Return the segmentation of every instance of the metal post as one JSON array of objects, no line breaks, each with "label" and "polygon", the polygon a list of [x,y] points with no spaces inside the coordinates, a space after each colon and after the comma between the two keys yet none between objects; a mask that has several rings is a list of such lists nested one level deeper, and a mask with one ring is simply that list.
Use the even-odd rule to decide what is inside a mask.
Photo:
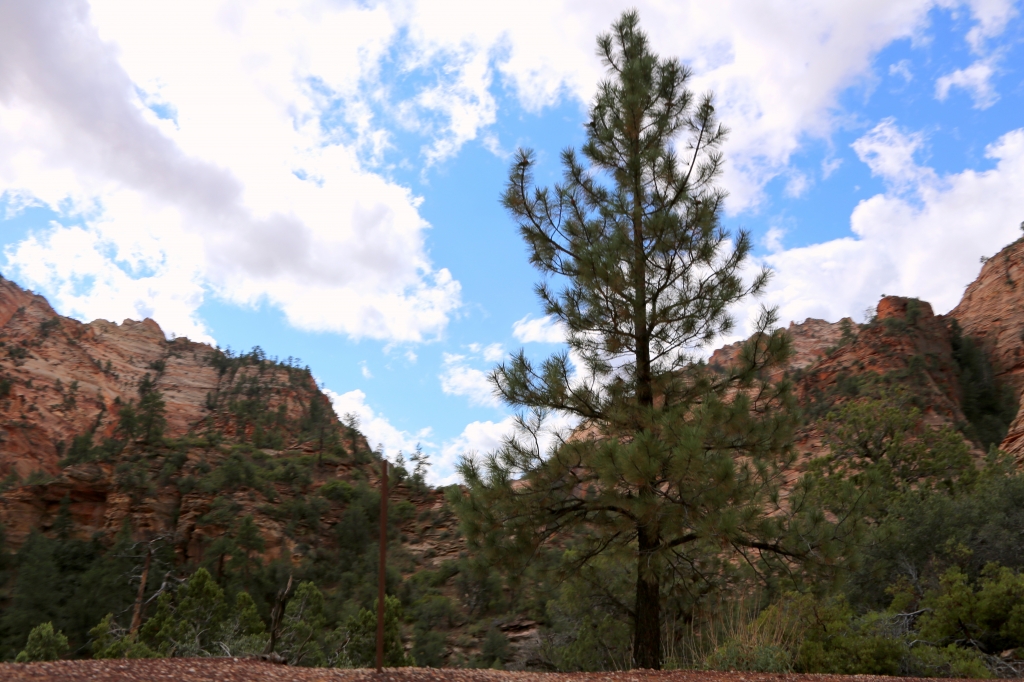
[{"label": "metal post", "polygon": [[384,648],[385,587],[386,573],[387,516],[388,476],[388,461],[382,457],[381,491],[379,549],[380,549],[379,560],[377,625],[376,642],[376,669],[378,673],[382,672]]}]

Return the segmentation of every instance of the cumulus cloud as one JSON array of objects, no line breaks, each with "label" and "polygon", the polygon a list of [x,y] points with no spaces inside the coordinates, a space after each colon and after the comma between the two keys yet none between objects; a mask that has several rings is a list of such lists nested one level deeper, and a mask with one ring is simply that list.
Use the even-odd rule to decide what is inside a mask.
[{"label": "cumulus cloud", "polygon": [[[739,211],[759,203],[765,182],[785,171],[791,157],[807,135],[827,135],[834,126],[839,94],[850,86],[870,79],[871,63],[880,50],[895,40],[921,37],[927,29],[930,11],[967,6],[976,24],[968,38],[976,43],[999,34],[1014,13],[1012,0],[912,0],[896,3],[879,0],[825,3],[769,0],[752,9],[749,1],[735,0],[708,5],[697,3],[637,3],[655,50],[682,58],[694,67],[696,91],[715,90],[722,118],[734,129],[726,151],[730,161],[724,181],[731,193],[730,210]],[[401,22],[408,24],[411,49],[430,56],[459,45],[463,62],[465,50],[494,54],[494,66],[527,108],[540,109],[568,94],[584,104],[589,101],[603,72],[593,56],[594,35],[609,28],[622,6],[609,0],[578,4],[526,0],[522,3],[490,5],[457,0],[405,4]]]},{"label": "cumulus cloud", "polygon": [[367,395],[359,389],[340,394],[329,389],[323,390],[332,402],[336,414],[342,417],[349,414],[355,415],[359,423],[358,428],[366,437],[371,447],[380,446],[387,457],[393,459],[400,452],[407,454],[413,452],[418,444],[425,449],[437,447],[430,440],[432,433],[431,429],[426,428],[414,433],[396,428],[385,416],[374,411],[366,402]]},{"label": "cumulus cloud", "polygon": [[[9,253],[14,268],[28,273],[30,252],[49,266],[35,271],[34,285],[76,309],[114,318],[130,307],[135,292],[145,289],[156,319],[192,334],[204,334],[195,312],[209,293],[241,305],[272,304],[297,328],[413,343],[440,334],[460,304],[460,285],[427,257],[418,197],[379,173],[400,129],[422,137],[421,161],[427,165],[452,157],[467,142],[480,139],[489,150],[503,148],[493,133],[499,88],[532,112],[566,98],[587,103],[603,73],[593,54],[594,36],[617,18],[622,6],[609,0],[580,4],[534,0],[498,5],[458,0],[352,3],[309,0],[299,5],[270,0],[236,3],[98,0],[13,0],[0,6],[0,190],[8,212],[35,202],[58,211],[60,227]],[[695,90],[716,90],[722,117],[733,126],[726,183],[733,212],[758,204],[766,181],[786,172],[790,157],[808,135],[825,135],[832,129],[839,92],[869,76],[873,56],[894,40],[921,35],[934,8],[967,6],[973,16],[970,43],[977,49],[1001,31],[1015,10],[1010,0],[872,0],[844,3],[772,0],[757,5],[731,0],[710,7],[696,3],[639,3],[654,49],[693,64]],[[939,94],[966,87],[982,107],[993,97],[981,62],[937,84]],[[84,238],[101,257],[70,262],[61,244]],[[791,174],[787,190],[798,195],[811,179]],[[130,250],[122,236],[134,227],[141,235]],[[133,264],[147,262],[146,282]],[[160,234],[147,227],[159,214]]]},{"label": "cumulus cloud", "polygon": [[[136,241],[144,260],[177,261],[173,268],[190,274],[148,278],[154,316],[159,320],[193,319],[206,288],[239,305],[271,302],[298,328],[389,340],[418,341],[440,332],[459,303],[460,287],[447,270],[432,267],[422,242],[428,225],[419,217],[417,196],[361,166],[358,141],[325,140],[302,74],[303,55],[287,52],[297,36],[284,30],[270,43],[261,43],[269,29],[288,28],[289,22],[270,23],[266,5],[254,31],[244,20],[205,2],[165,9],[140,3],[129,8],[97,0],[92,8],[82,0],[17,0],[0,6],[0,191],[10,206],[33,203],[48,206],[83,232],[66,233],[114,248],[110,262],[137,256],[124,253],[122,234],[151,222],[153,212],[160,213],[160,232],[142,229]],[[37,268],[35,283],[51,296],[75,288],[77,303],[110,316],[125,306],[117,301],[135,293],[106,296],[115,285],[138,291],[131,268],[120,267],[129,277],[120,279],[106,260],[77,259],[78,283],[66,276],[67,255],[56,232],[8,253],[13,269],[27,273],[34,265],[20,258],[30,254],[54,266],[43,272]],[[174,104],[175,120],[161,120],[151,107],[154,98]],[[116,48],[103,40],[94,24],[94,12],[104,30],[119,41]],[[368,10],[363,25],[374,25],[374,11]],[[91,279],[107,282],[107,289],[88,284]],[[366,48],[379,30],[362,37]],[[271,56],[261,50],[275,48],[285,52]],[[188,244],[187,254],[170,242]]]},{"label": "cumulus cloud", "polygon": [[[891,120],[885,120],[855,143],[853,148],[874,173],[885,178],[890,190],[860,202],[851,215],[852,236],[770,254],[762,259],[776,271],[764,301],[779,306],[783,322],[815,317],[833,321],[874,306],[882,294],[914,296],[930,302],[939,314],[956,306],[966,286],[977,276],[980,256],[989,256],[1019,236],[1019,225],[1024,214],[1024,197],[1019,190],[1024,184],[1024,128],[1006,133],[985,149],[994,167],[984,171],[969,170],[943,176],[913,160],[924,139],[921,134],[902,130]],[[752,308],[739,311],[741,319],[752,318]]]},{"label": "cumulus cloud", "polygon": [[977,61],[967,67],[942,76],[936,80],[935,89],[935,97],[941,101],[946,100],[952,88],[960,88],[966,91],[972,98],[976,109],[985,109],[996,103],[999,97],[992,84],[991,80],[995,72],[994,60],[990,58]]},{"label": "cumulus cloud", "polygon": [[468,359],[465,355],[444,353],[442,372],[439,377],[444,394],[466,397],[471,405],[497,407],[501,404],[499,400],[494,394],[494,390],[488,378],[488,373],[470,365]]},{"label": "cumulus cloud", "polygon": [[204,323],[196,313],[204,297],[202,271],[192,254],[200,246],[195,235],[177,234],[172,228],[169,233],[158,230],[168,217],[165,211],[154,210],[149,213],[149,221],[138,231],[125,229],[125,223],[107,225],[105,230],[55,223],[21,242],[7,247],[5,254],[13,272],[24,285],[47,292],[51,304],[66,314],[87,320],[103,318],[118,322],[124,319],[156,318],[166,334],[188,337],[198,341],[213,342]]},{"label": "cumulus cloud", "polygon": [[[465,456],[482,455],[498,450],[508,437],[517,432],[517,421],[512,415],[498,421],[475,421],[467,425],[459,436],[443,444],[435,458],[438,473],[443,475],[442,484],[456,483],[461,482],[454,469],[459,459]],[[536,445],[545,455],[556,439],[566,437],[579,421],[574,418],[565,415],[553,414],[546,419]]]},{"label": "cumulus cloud", "polygon": [[529,315],[513,323],[513,336],[522,343],[564,343],[566,338],[565,331],[560,322],[554,316],[546,316],[542,318],[533,318]]},{"label": "cumulus cloud", "polygon": [[476,421],[469,423],[455,439],[445,443],[435,457],[437,474],[441,485],[460,483],[461,480],[455,471],[455,466],[461,457],[473,454],[484,454],[498,449],[502,444],[506,436],[513,432],[515,424],[514,418],[510,416],[498,421]]},{"label": "cumulus cloud", "polygon": [[915,156],[924,149],[926,142],[924,134],[920,132],[905,132],[896,125],[895,118],[885,118],[867,134],[856,140],[852,145],[860,160],[869,167],[873,175],[883,178],[892,187],[899,193],[926,184],[934,184],[936,177],[934,171],[917,163]]}]

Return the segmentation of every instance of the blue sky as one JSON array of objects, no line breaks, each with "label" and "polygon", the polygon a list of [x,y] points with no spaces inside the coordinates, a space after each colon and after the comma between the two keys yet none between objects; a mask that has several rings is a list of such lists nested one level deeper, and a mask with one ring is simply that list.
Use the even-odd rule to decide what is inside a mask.
[{"label": "blue sky", "polygon": [[[541,316],[523,246],[498,201],[513,151],[521,145],[537,150],[541,182],[557,179],[559,150],[582,143],[586,106],[602,73],[593,42],[627,6],[613,2],[567,3],[536,0],[497,4],[452,0],[386,2],[194,0],[9,0],[0,6],[0,272],[49,298],[59,312],[84,320],[153,317],[167,333],[246,350],[257,344],[271,355],[301,357],[333,397],[338,413],[355,412],[369,438],[392,455],[421,443],[434,462],[434,480],[449,481],[459,454],[493,448],[510,427],[509,413],[490,393],[485,374],[507,353],[522,347],[538,358],[559,349],[560,330]],[[922,297],[942,313],[953,307],[985,257],[1019,236],[1024,213],[1024,23],[1021,4],[1005,0],[736,1],[637,3],[654,48],[691,64],[695,91],[714,90],[721,118],[733,131],[726,149],[727,226],[752,231],[758,248],[751,265],[769,265],[776,273],[763,303],[778,306],[785,324],[811,317],[861,319],[883,293]],[[741,334],[759,301],[735,310]]]}]

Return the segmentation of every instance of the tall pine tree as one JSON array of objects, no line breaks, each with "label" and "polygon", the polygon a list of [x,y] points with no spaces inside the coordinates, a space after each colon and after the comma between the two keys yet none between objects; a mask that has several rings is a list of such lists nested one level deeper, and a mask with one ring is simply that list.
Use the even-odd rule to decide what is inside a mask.
[{"label": "tall pine tree", "polygon": [[[502,203],[517,222],[532,263],[546,279],[535,288],[546,310],[565,330],[569,350],[536,365],[521,351],[495,369],[491,381],[505,402],[519,410],[519,429],[499,451],[459,462],[469,495],[453,495],[470,542],[504,563],[531,556],[544,541],[574,542],[571,557],[577,567],[599,556],[618,556],[636,566],[633,665],[645,668],[661,668],[661,604],[670,584],[704,593],[714,587],[712,577],[746,564],[764,576],[779,568],[790,568],[811,550],[822,551],[815,528],[822,516],[802,517],[803,544],[794,543],[800,495],[781,501],[778,489],[790,464],[791,400],[786,385],[767,382],[764,370],[788,354],[787,336],[773,328],[775,313],[765,310],[737,366],[721,372],[695,361],[698,351],[733,328],[729,307],[764,288],[770,274],[762,269],[745,285],[741,272],[752,245],[746,232],[731,236],[719,225],[724,193],[716,184],[723,162],[720,148],[727,132],[717,121],[711,95],[696,98],[687,87],[691,71],[674,59],[662,59],[652,52],[635,12],[627,12],[596,42],[609,76],[600,85],[591,109],[582,159],[571,148],[562,152],[563,181],[550,189],[533,186],[534,153],[520,150],[511,169]],[[551,412],[577,418],[580,428],[544,451],[538,435]]]}]

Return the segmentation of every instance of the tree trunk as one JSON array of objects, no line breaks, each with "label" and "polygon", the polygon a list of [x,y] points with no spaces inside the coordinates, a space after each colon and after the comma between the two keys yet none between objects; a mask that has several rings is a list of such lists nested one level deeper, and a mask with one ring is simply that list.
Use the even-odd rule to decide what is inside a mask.
[{"label": "tree trunk", "polygon": [[660,670],[661,666],[660,597],[660,578],[655,568],[648,566],[657,547],[657,537],[641,526],[638,530],[638,541],[639,547],[633,655],[633,667]]},{"label": "tree trunk", "polygon": [[278,592],[271,614],[270,636],[267,644],[263,652],[265,656],[273,654],[280,632],[281,624],[281,620],[284,614],[287,603],[291,596],[291,590],[293,582],[293,577],[290,573],[286,586]]},{"label": "tree trunk", "polygon": [[134,635],[138,630],[141,624],[143,606],[146,586],[152,558],[152,547],[147,545],[147,552],[133,611],[133,614],[129,630],[129,635]]}]

